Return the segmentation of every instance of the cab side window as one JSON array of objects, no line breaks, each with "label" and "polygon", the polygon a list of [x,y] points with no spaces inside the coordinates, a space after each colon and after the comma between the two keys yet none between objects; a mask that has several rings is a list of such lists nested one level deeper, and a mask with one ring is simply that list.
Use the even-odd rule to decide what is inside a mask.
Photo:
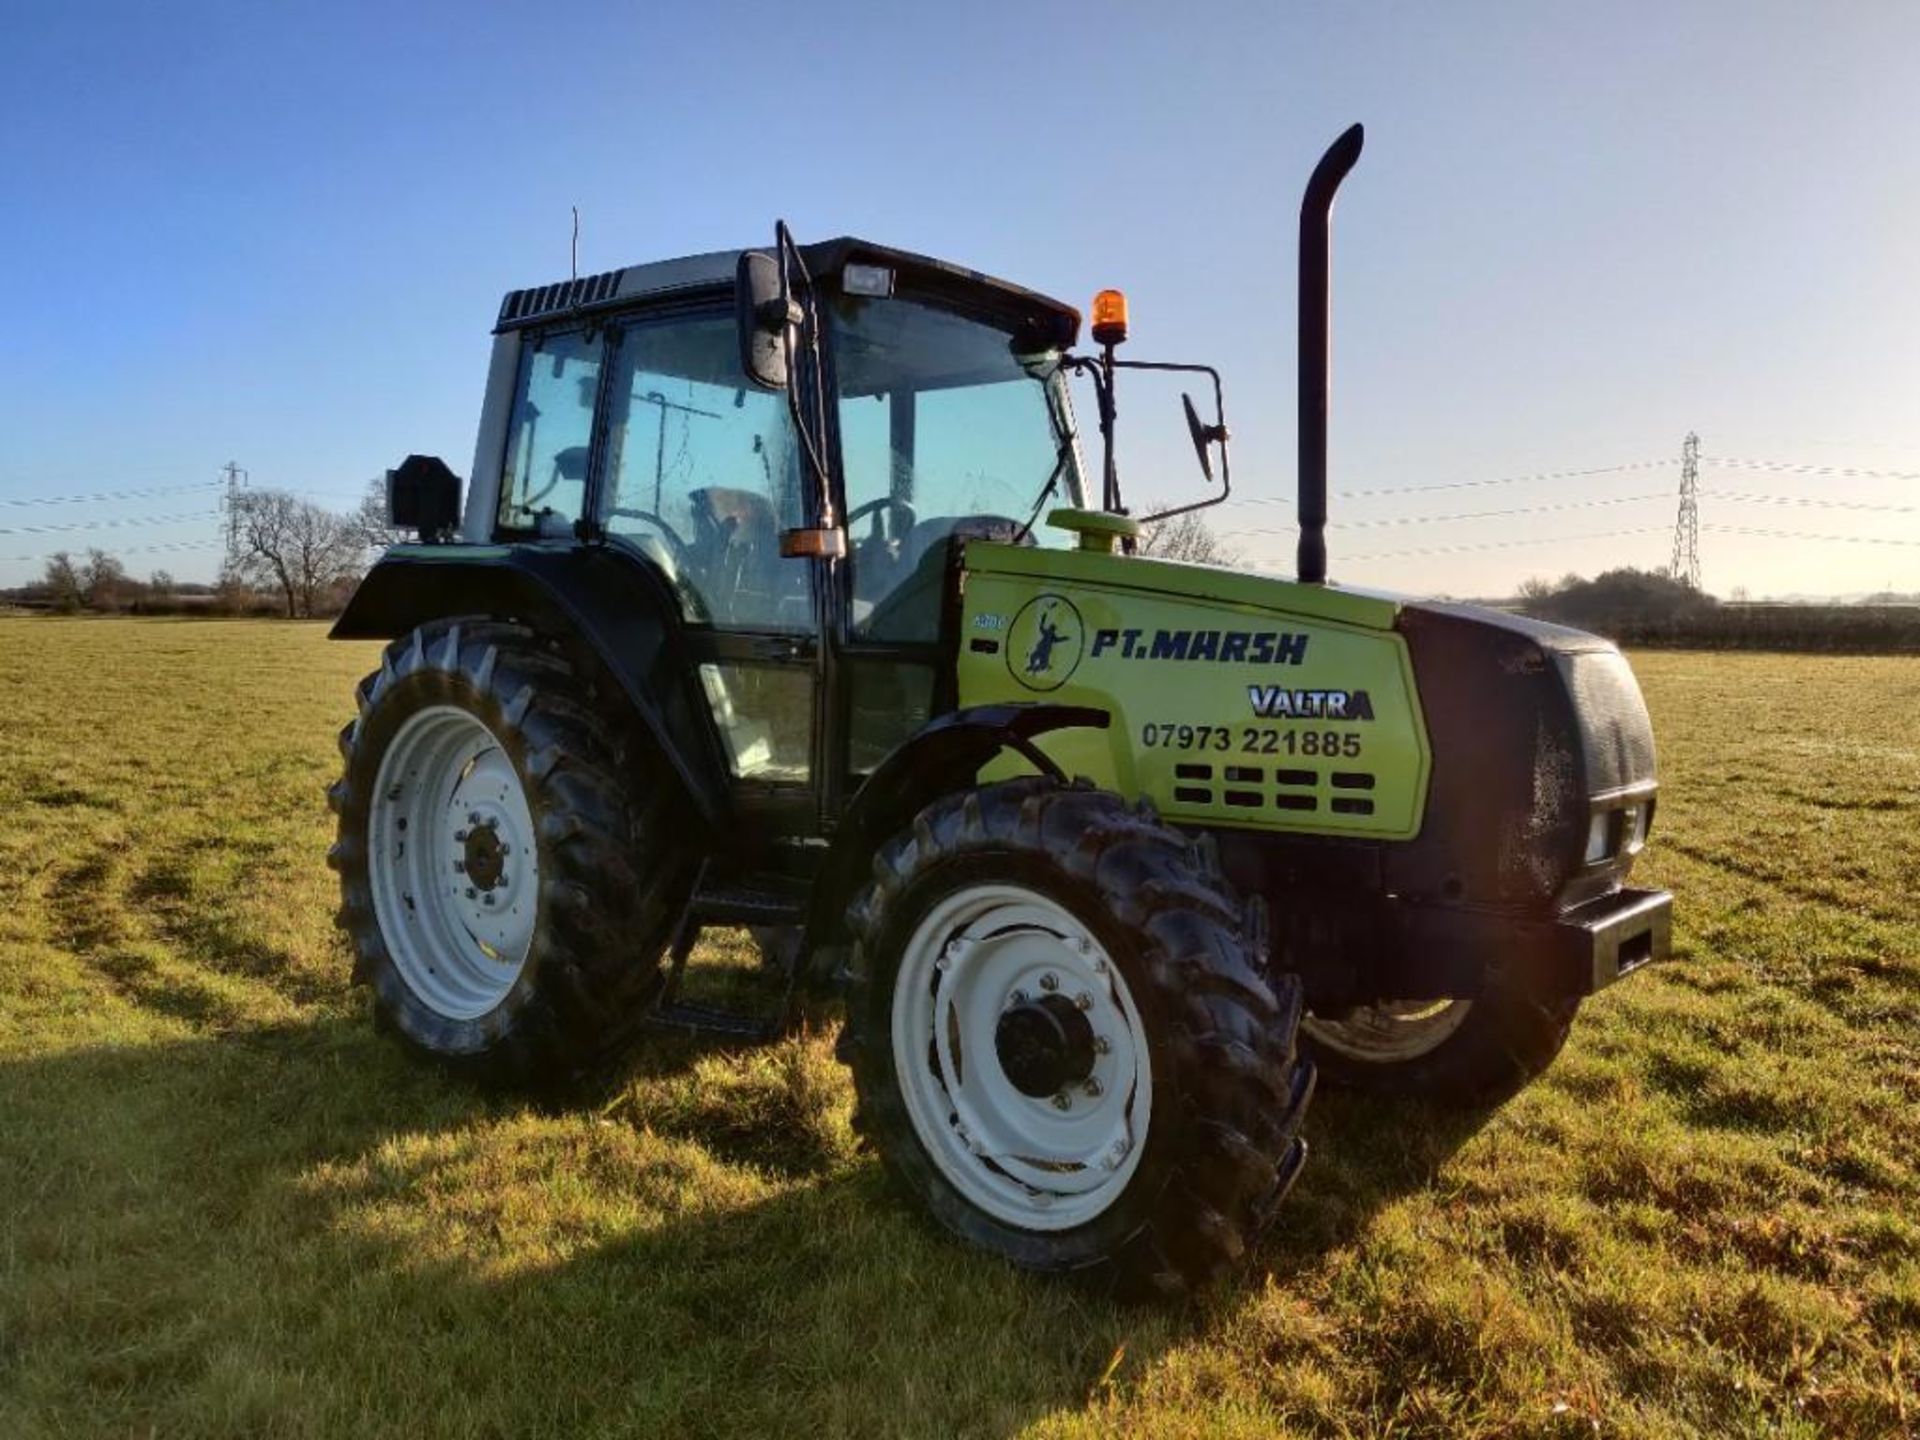
[{"label": "cab side window", "polygon": [[515,405],[509,428],[499,516],[501,528],[560,538],[570,536],[583,511],[595,406],[602,365],[602,341],[579,332],[530,336],[523,349]]}]

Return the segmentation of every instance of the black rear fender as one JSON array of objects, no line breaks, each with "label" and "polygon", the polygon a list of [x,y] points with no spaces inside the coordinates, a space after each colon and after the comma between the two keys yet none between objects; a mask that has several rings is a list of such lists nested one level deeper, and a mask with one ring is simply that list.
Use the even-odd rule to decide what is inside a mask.
[{"label": "black rear fender", "polygon": [[694,666],[683,641],[678,602],[665,576],[644,559],[610,547],[529,544],[508,546],[401,546],[389,551],[365,577],[329,635],[335,639],[391,639],[436,620],[471,615],[521,622],[564,646],[574,663],[623,699],[633,719],[661,749],[703,822],[716,831],[724,826],[728,804],[727,769],[710,713],[698,690]]}]

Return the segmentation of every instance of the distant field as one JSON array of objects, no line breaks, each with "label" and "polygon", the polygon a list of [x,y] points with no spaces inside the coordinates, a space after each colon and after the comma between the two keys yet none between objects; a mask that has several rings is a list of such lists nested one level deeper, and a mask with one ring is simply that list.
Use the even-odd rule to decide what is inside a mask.
[{"label": "distant field", "polygon": [[1644,877],[1678,892],[1681,962],[1617,987],[1586,1007],[1567,1052],[1543,1081],[1496,1113],[1468,1117],[1322,1095],[1309,1126],[1313,1160],[1248,1279],[1187,1313],[1125,1311],[1010,1272],[937,1237],[852,1144],[829,1010],[800,1039],[746,1054],[661,1043],[604,1113],[552,1115],[481,1098],[412,1063],[371,1030],[334,929],[326,786],[352,685],[375,649],[324,643],[321,627],[249,622],[0,619],[0,1436],[373,1436],[810,1434],[1895,1435],[1920,1423],[1920,662],[1651,652],[1636,659],[1660,732],[1665,790]]}]

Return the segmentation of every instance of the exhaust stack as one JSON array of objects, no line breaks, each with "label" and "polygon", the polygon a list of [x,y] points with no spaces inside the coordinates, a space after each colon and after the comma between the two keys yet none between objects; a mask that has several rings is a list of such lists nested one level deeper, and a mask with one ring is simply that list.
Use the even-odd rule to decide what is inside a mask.
[{"label": "exhaust stack", "polygon": [[1327,519],[1327,428],[1330,380],[1330,249],[1332,209],[1338,188],[1360,157],[1364,139],[1363,127],[1356,123],[1341,135],[1322,156],[1309,179],[1301,204],[1298,262],[1298,523],[1297,577],[1302,583],[1325,584],[1327,565],[1325,530]]}]

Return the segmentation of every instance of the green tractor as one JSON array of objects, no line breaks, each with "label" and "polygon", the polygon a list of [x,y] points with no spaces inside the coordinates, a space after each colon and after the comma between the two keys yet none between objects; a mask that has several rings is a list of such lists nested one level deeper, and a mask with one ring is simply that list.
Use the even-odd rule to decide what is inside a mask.
[{"label": "green tractor", "polygon": [[[860,1127],[895,1176],[953,1232],[1020,1265],[1170,1295],[1204,1284],[1243,1257],[1302,1165],[1301,1120],[1318,1074],[1373,1090],[1485,1104],[1537,1074],[1562,1046],[1580,999],[1668,951],[1670,896],[1625,886],[1652,819],[1656,786],[1649,718],[1626,660],[1603,639],[1490,611],[1337,588],[1325,580],[1328,237],[1334,192],[1361,149],[1357,125],[1322,158],[1301,206],[1299,566],[1294,581],[1140,557],[1114,454],[1115,385],[1123,369],[1193,370],[1211,378],[1213,420],[1186,417],[1215,504],[1231,487],[1218,375],[1206,368],[1120,360],[1125,300],[1103,291],[1084,355],[1073,307],[954,265],[852,239],[694,256],[509,293],[499,314],[470,484],[420,455],[390,474],[391,519],[421,535],[374,567],[332,633],[391,641],[340,738],[346,772],[334,788],[344,925],[380,1018],[413,1048],[473,1075],[548,1091],[604,1077],[651,1024],[757,1039],[777,1032],[797,986],[841,986]],[[786,978],[782,1014],[733,1013],[681,997],[687,956],[705,927],[750,927]],[[1096,399],[1105,463],[1088,475],[1071,397],[1076,377]]]}]

